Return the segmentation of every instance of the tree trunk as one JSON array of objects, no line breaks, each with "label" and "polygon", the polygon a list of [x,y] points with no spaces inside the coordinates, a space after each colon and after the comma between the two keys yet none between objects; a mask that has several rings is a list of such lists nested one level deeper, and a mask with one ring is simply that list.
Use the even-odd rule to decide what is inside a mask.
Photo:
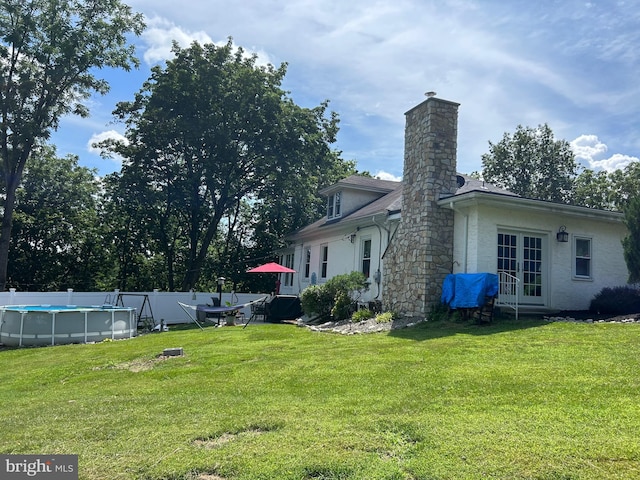
[{"label": "tree trunk", "polygon": [[7,181],[6,186],[6,197],[4,202],[2,220],[0,228],[0,291],[5,291],[7,282],[8,270],[8,262],[10,246],[13,214],[15,209],[16,191],[20,182],[21,175],[9,174],[5,171],[5,177]]},{"label": "tree trunk", "polygon": [[208,226],[204,236],[200,245],[195,245],[197,254],[193,257],[189,263],[189,268],[185,275],[182,287],[182,291],[187,291],[192,288],[194,288],[200,277],[202,267],[206,258],[207,253],[219,226],[222,215],[220,212],[222,209],[216,211],[212,220]]}]

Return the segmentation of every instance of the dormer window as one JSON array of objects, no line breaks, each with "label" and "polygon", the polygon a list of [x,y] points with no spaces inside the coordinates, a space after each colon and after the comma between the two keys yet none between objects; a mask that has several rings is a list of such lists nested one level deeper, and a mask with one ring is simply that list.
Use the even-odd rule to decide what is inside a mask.
[{"label": "dormer window", "polygon": [[337,192],[328,197],[327,206],[327,219],[337,218],[341,216],[341,192]]}]

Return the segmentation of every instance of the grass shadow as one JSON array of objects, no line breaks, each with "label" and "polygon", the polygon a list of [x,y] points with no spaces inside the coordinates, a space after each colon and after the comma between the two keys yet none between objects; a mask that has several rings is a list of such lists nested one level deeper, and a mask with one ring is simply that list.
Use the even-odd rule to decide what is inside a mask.
[{"label": "grass shadow", "polygon": [[463,320],[457,319],[453,316],[432,321],[421,322],[414,326],[400,329],[392,329],[388,335],[398,338],[417,341],[423,341],[452,336],[460,334],[473,335],[490,335],[519,330],[542,327],[549,324],[541,317],[537,317],[533,316],[516,319],[514,317],[505,315],[496,315],[491,322],[479,322],[472,320]]}]

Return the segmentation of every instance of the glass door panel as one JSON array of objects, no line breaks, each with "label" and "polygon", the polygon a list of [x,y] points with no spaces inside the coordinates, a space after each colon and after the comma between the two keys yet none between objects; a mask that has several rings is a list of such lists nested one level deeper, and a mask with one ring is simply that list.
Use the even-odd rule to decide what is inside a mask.
[{"label": "glass door panel", "polygon": [[544,235],[534,235],[522,233],[500,232],[498,236],[497,269],[498,273],[504,272],[519,279],[518,284],[501,285],[500,295],[506,296],[509,301],[515,301],[516,287],[518,290],[518,301],[522,304],[534,304],[543,305],[545,301],[546,258],[544,249],[546,244]]}]

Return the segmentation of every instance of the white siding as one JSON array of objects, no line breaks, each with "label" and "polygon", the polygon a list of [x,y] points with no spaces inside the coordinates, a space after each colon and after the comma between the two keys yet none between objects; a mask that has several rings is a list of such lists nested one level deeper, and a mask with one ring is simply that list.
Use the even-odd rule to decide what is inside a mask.
[{"label": "white siding", "polygon": [[[546,236],[546,258],[548,263],[547,294],[547,307],[560,310],[579,310],[588,309],[590,301],[603,288],[626,284],[627,272],[621,241],[627,231],[621,222],[612,222],[569,215],[556,212],[545,213],[477,205],[468,209],[460,209],[456,211],[456,238],[454,248],[454,271],[463,271],[462,266],[466,254],[467,273],[488,272],[495,273],[497,269],[497,238],[498,230],[510,230],[526,232]],[[573,273],[574,252],[572,247],[575,236],[592,238],[592,278],[588,280],[574,278]],[[569,243],[556,242],[556,231],[564,224],[569,235]],[[468,220],[466,250],[463,236],[464,224]]]},{"label": "white siding", "polygon": [[[298,272],[294,275],[293,287],[286,289],[281,286],[281,294],[298,294],[311,284],[312,277],[315,272],[316,283],[320,284],[337,275],[349,273],[353,271],[361,271],[362,239],[371,239],[370,290],[363,295],[362,301],[373,300],[380,297],[379,285],[374,281],[374,274],[378,269],[382,270],[380,257],[386,247],[386,232],[382,230],[383,237],[380,236],[381,231],[373,225],[355,230],[344,231],[295,245],[294,269]],[[327,279],[320,278],[321,255],[321,245],[328,245]],[[309,278],[304,278],[305,252],[308,247],[311,251],[310,272]],[[355,234],[353,244],[350,240],[351,234]]]}]

